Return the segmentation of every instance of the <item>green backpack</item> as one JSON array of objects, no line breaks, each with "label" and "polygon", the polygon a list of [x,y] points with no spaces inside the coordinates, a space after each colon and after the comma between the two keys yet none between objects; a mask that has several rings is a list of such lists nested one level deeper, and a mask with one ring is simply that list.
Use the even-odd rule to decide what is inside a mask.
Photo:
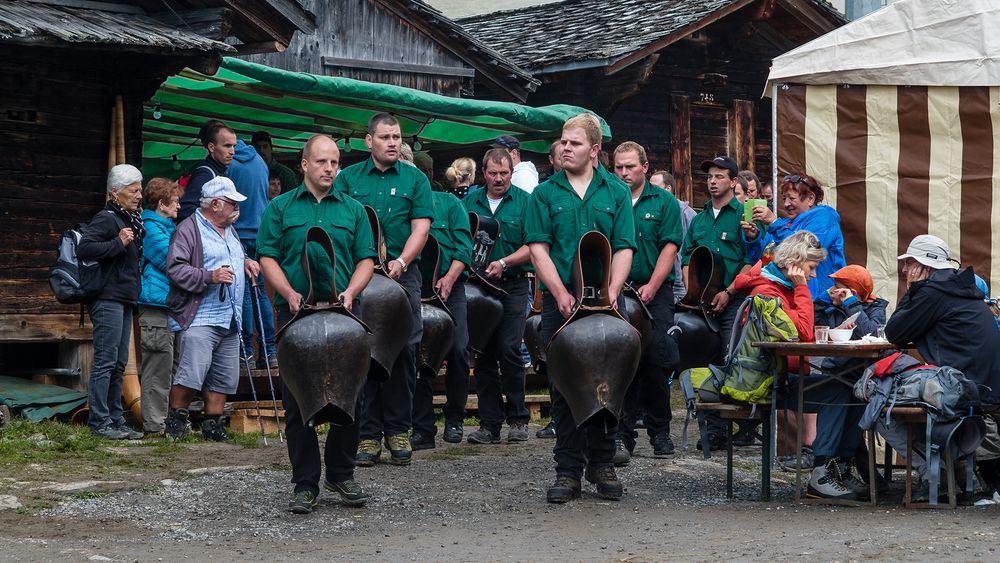
[{"label": "green backpack", "polygon": [[778,357],[766,350],[755,347],[751,343],[761,341],[796,341],[798,337],[797,331],[791,319],[781,307],[781,299],[755,295],[744,300],[736,315],[737,323],[746,318],[740,330],[733,330],[723,365],[689,369],[679,374],[680,384],[686,399],[688,411],[685,429],[695,410],[696,402],[727,402],[757,404],[769,404],[775,371],[788,369],[785,357]]}]

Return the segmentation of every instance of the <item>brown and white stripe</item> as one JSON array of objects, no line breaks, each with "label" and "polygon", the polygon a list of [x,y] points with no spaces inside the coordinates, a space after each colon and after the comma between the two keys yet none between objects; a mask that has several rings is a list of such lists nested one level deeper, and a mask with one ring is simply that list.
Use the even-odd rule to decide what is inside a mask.
[{"label": "brown and white stripe", "polygon": [[786,85],[777,86],[775,104],[777,176],[803,171],[816,178],[827,190],[827,202],[841,213],[847,263],[865,265],[874,277],[876,293],[894,303],[905,289],[899,279],[896,256],[903,253],[910,239],[925,232],[944,238],[963,267],[970,265],[989,283],[994,293],[1000,293],[1000,87],[943,87],[848,85]]}]

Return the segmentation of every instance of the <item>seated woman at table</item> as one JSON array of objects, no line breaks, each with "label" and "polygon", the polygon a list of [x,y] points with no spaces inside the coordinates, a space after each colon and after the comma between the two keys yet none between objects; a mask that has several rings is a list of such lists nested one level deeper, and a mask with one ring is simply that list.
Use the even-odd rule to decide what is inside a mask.
[{"label": "seated woman at table", "polygon": [[[847,493],[853,493],[855,498],[864,498],[868,492],[868,487],[854,472],[855,453],[862,447],[862,431],[857,424],[865,410],[861,404],[846,406],[854,402],[851,386],[831,381],[807,391],[809,403],[818,403],[816,436],[813,441],[814,467],[806,496],[825,498],[852,498]],[[873,292],[873,283],[870,273],[862,266],[849,265],[829,275],[835,285],[814,301],[816,325],[837,327],[857,313],[856,319],[845,328],[853,328],[852,340],[876,334],[879,325],[885,325],[887,301],[876,297]],[[813,358],[813,364],[822,375],[834,375],[853,382],[859,377],[870,360],[841,357]]]},{"label": "seated woman at table", "polygon": [[[783,308],[795,325],[799,341],[810,342],[814,340],[814,308],[808,285],[809,280],[816,276],[816,267],[826,258],[827,253],[816,236],[808,231],[799,231],[785,238],[774,251],[772,260],[766,266],[760,261],[749,271],[736,277],[733,290],[738,293],[779,298]],[[813,467],[810,445],[815,431],[815,415],[808,414],[802,419],[804,442],[802,468]],[[778,445],[779,454],[787,454],[778,460],[783,468],[793,470],[798,462],[793,443]],[[778,436],[794,436],[796,427],[799,422],[796,418],[777,412],[779,424],[787,421],[789,427],[781,432]],[[788,366],[791,373],[800,373],[797,357],[789,357]],[[808,366],[802,371],[807,372]]]}]

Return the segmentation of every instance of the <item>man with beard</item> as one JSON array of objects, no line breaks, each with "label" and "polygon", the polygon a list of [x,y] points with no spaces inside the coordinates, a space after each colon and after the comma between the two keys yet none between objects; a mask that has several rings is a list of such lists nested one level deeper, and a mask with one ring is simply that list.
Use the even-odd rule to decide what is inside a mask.
[{"label": "man with beard", "polygon": [[239,334],[246,277],[259,274],[258,262],[247,259],[233,224],[239,218],[239,203],[245,200],[228,177],[216,177],[203,185],[200,209],[179,224],[172,238],[167,258],[167,275],[171,282],[167,302],[170,312],[169,327],[175,332],[180,331],[178,365],[170,395],[170,408],[165,425],[165,433],[172,438],[182,438],[188,433],[188,410],[196,392],[202,391],[205,419],[201,426],[204,439],[223,441],[228,439],[222,415],[227,394],[236,393],[239,375]]},{"label": "man with beard", "polygon": [[410,339],[393,366],[389,380],[379,383],[370,378],[364,390],[360,443],[357,454],[357,465],[372,466],[380,457],[383,437],[390,454],[390,463],[397,465],[409,465],[412,455],[409,433],[412,425],[412,404],[416,383],[416,356],[422,333],[420,306],[421,273],[419,268],[411,267],[418,258],[427,239],[433,215],[431,188],[427,177],[415,167],[399,162],[402,139],[398,119],[386,113],[378,113],[369,120],[365,141],[371,153],[369,158],[345,169],[336,177],[334,188],[375,210],[382,227],[388,255],[394,257],[388,263],[388,276],[401,284],[408,291],[413,323]]}]

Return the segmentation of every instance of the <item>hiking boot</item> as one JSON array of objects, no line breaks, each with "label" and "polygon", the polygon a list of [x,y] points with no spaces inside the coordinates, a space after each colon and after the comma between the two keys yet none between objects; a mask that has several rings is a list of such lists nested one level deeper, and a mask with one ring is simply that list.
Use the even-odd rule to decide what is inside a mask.
[{"label": "hiking boot", "polygon": [[165,423],[165,433],[167,437],[177,440],[185,438],[190,433],[189,411],[186,409],[171,409],[168,413]]},{"label": "hiking boot", "polygon": [[443,441],[450,443],[461,443],[463,436],[463,425],[460,423],[454,424],[450,423],[446,425],[443,434]]},{"label": "hiking boot", "polygon": [[856,475],[853,470],[853,460],[847,461],[839,461],[836,465],[839,480],[846,488],[857,494],[859,499],[868,499],[870,496],[870,489],[869,485]]},{"label": "hiking boot", "polygon": [[[778,463],[783,471],[794,472],[797,470],[797,456],[793,454],[782,456],[778,459]],[[811,447],[807,446],[802,447],[801,465],[801,469],[805,470],[814,468],[814,456]]]},{"label": "hiking boot", "polygon": [[745,447],[754,445],[756,443],[755,434],[757,426],[756,424],[751,423],[744,426],[740,426],[738,431],[733,436],[733,447]]},{"label": "hiking boot", "polygon": [[410,443],[412,451],[417,451],[421,450],[432,449],[436,447],[435,440],[433,435],[418,431],[415,431],[410,437]]},{"label": "hiking boot", "polygon": [[665,457],[674,454],[675,450],[675,447],[668,432],[662,432],[655,435],[651,440],[651,444],[653,448],[653,453],[655,457]]},{"label": "hiking boot", "polygon": [[289,511],[295,514],[310,514],[318,504],[318,500],[317,495],[309,491],[304,490],[295,492],[292,499],[289,503]]},{"label": "hiking boot", "polygon": [[380,441],[371,439],[365,439],[360,441],[356,457],[356,465],[360,467],[369,467],[374,466],[379,459],[382,451]]},{"label": "hiking boot", "polygon": [[587,481],[595,484],[597,489],[598,496],[608,500],[619,500],[623,494],[623,488],[621,483],[618,479],[613,465],[609,464],[604,464],[600,465],[589,465],[585,471],[585,477]]},{"label": "hiking boot", "polygon": [[524,442],[528,441],[528,429],[527,424],[520,422],[511,423],[508,433],[507,440],[508,443],[515,442]]},{"label": "hiking boot", "polygon": [[547,493],[547,502],[554,503],[562,504],[580,496],[581,490],[581,485],[580,480],[572,477],[561,475],[557,475],[556,479],[553,485],[548,488]]},{"label": "hiking boot", "polygon": [[613,465],[619,467],[627,466],[631,460],[631,453],[625,446],[622,440],[615,440],[616,450],[612,460]]},{"label": "hiking boot", "polygon": [[343,504],[350,506],[359,507],[365,505],[367,501],[371,498],[371,494],[364,491],[354,480],[348,479],[348,480],[332,483],[328,480],[324,480],[324,488],[329,491],[338,494]]},{"label": "hiking boot", "polygon": [[390,452],[390,463],[396,465],[409,465],[412,455],[412,451],[408,433],[402,433],[385,436],[385,443]]},{"label": "hiking boot", "polygon": [[467,441],[474,444],[498,444],[502,441],[499,432],[495,434],[489,430],[481,426],[479,429],[469,434]]},{"label": "hiking boot", "polygon": [[[709,451],[718,451],[726,449],[726,440],[725,436],[709,434]],[[702,451],[703,445],[702,440],[698,439],[696,446],[697,451]]]},{"label": "hiking boot", "polygon": [[226,431],[224,418],[220,416],[220,417],[207,418],[203,421],[201,426],[202,436],[205,440],[220,442],[225,442],[230,438]]},{"label": "hiking boot", "polygon": [[835,458],[830,458],[824,465],[813,469],[808,485],[806,496],[812,498],[828,498],[850,500],[857,500],[858,494],[846,487],[839,479],[839,472],[836,466],[837,462]]},{"label": "hiking boot", "polygon": [[99,437],[111,440],[123,440],[128,439],[128,434],[118,429],[112,425],[103,427],[95,430],[92,427],[91,432],[95,435]]},{"label": "hiking boot", "polygon": [[554,421],[550,421],[544,428],[536,432],[536,438],[549,439],[554,439],[556,436],[556,430]]},{"label": "hiking boot", "polygon": [[132,440],[139,440],[145,437],[143,433],[135,430],[128,425],[125,421],[121,421],[120,423],[113,425],[113,428],[126,435],[125,439]]}]

